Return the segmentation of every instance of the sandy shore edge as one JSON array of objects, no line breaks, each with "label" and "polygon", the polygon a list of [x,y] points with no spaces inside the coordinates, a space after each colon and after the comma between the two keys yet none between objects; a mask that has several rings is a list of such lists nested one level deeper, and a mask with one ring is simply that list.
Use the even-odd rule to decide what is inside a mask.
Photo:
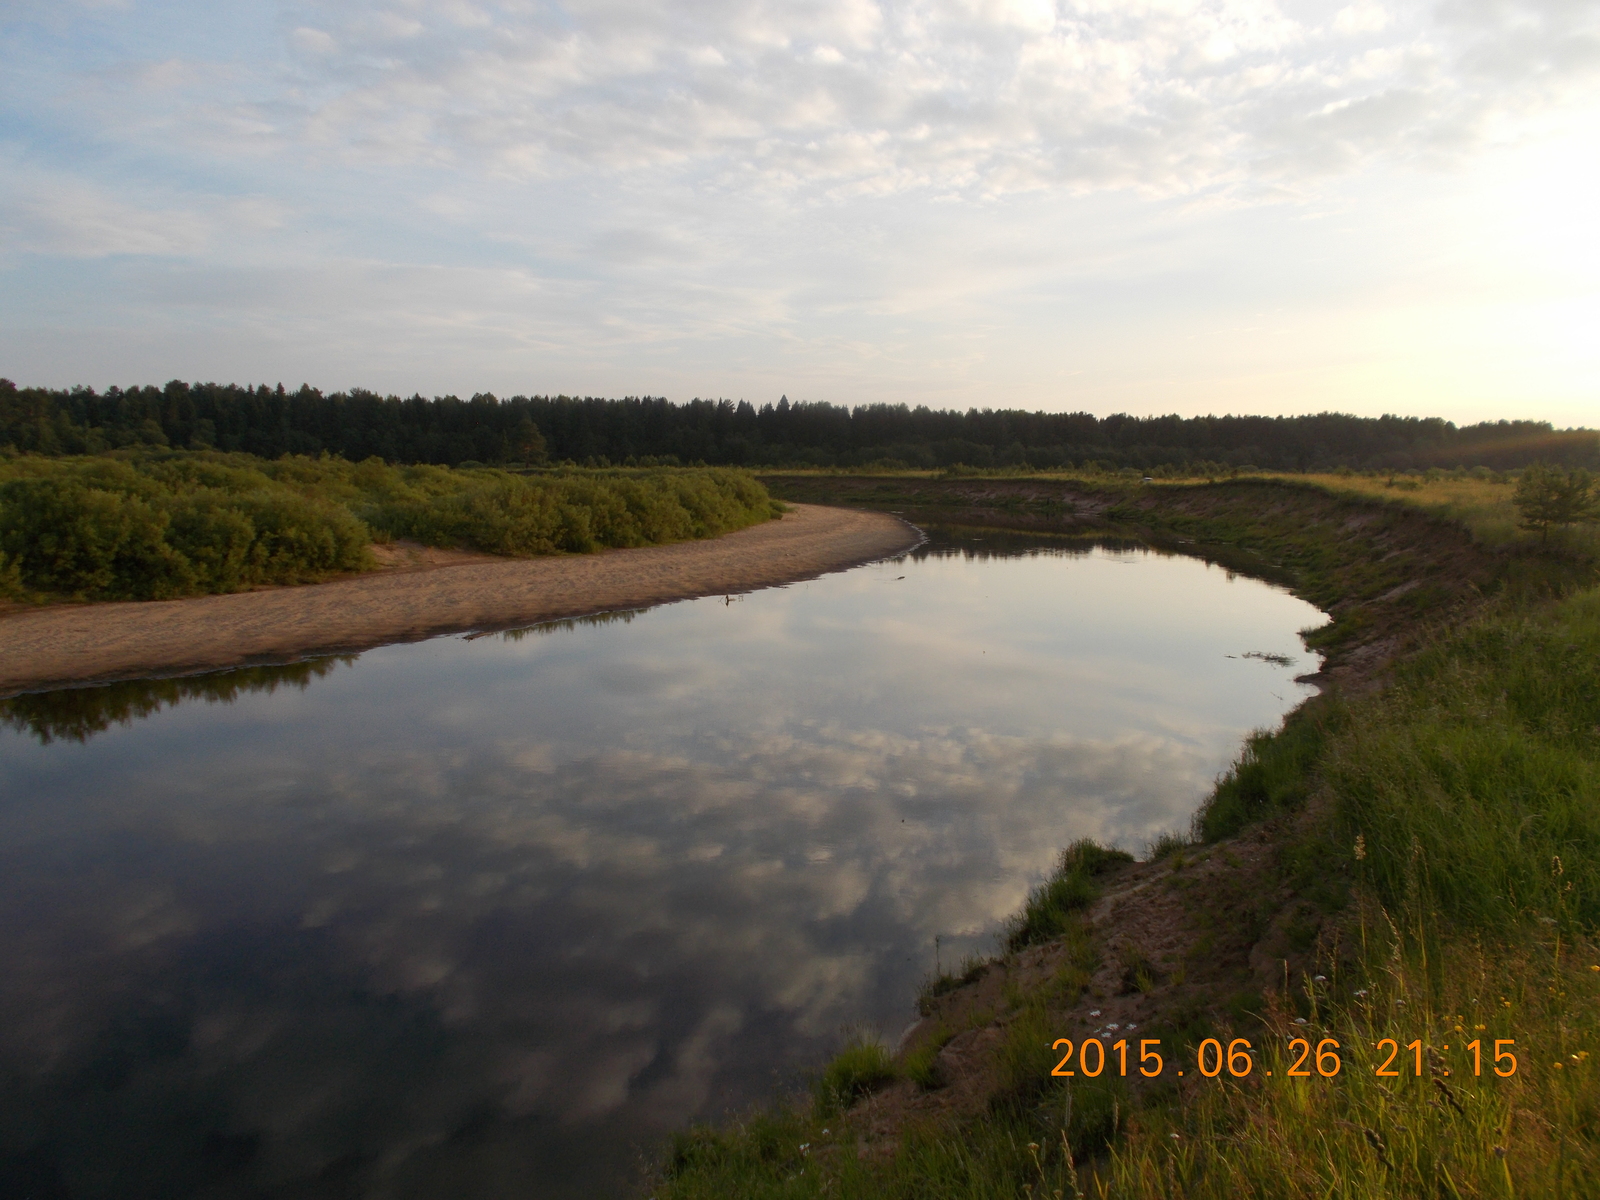
[{"label": "sandy shore edge", "polygon": [[184,600],[57,606],[0,616],[0,696],[137,677],[177,675],[350,651],[459,632],[510,628],[550,620],[785,584],[902,553],[921,540],[915,528],[887,514],[795,504],[783,518],[710,540],[576,556],[467,562],[408,572],[369,574],[321,584]]}]

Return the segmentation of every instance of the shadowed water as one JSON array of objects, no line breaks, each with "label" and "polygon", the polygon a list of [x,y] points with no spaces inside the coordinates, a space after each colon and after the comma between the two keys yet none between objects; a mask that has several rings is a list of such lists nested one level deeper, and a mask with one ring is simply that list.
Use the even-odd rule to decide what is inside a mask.
[{"label": "shadowed water", "polygon": [[1292,678],[1317,666],[1295,634],[1323,618],[1287,593],[1183,557],[993,536],[938,540],[909,557],[791,587],[501,635],[443,639],[308,664],[17,698],[0,709],[0,1194],[48,1197],[554,1197],[604,1195],[627,1187],[652,1141],[687,1121],[767,1098],[826,1056],[852,1022],[900,1033],[940,937],[948,956],[983,948],[1065,842],[1088,835],[1137,850],[1160,832],[1181,827],[1249,729],[1273,723],[1306,693]]}]

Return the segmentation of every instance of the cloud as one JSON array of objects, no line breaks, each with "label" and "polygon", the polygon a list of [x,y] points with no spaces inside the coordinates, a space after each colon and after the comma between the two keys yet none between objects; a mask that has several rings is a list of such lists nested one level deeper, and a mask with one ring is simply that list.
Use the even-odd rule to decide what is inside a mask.
[{"label": "cloud", "polygon": [[300,50],[313,55],[331,55],[338,51],[338,43],[327,32],[307,27],[298,27],[291,35],[291,41]]},{"label": "cloud", "polygon": [[[1294,15],[1268,0],[1136,4],[1029,0],[933,0],[898,6],[823,1],[798,7],[748,0],[709,5],[574,3],[562,9],[508,4],[409,11],[403,22],[385,5],[355,4],[339,11],[333,32],[296,28],[290,40],[326,59],[306,66],[316,84],[304,97],[280,96],[279,132],[381,162],[451,164],[517,176],[668,171],[719,186],[824,196],[930,191],[976,197],[1037,188],[1140,188],[1167,194],[1353,169],[1373,157],[1480,134],[1493,116],[1548,101],[1565,85],[1594,80],[1594,5],[1454,5],[1438,20],[1398,16],[1371,0]],[[1318,125],[1314,116],[1337,106],[1369,114],[1359,127]],[[1273,133],[1289,125],[1311,142],[1286,158]],[[1418,104],[1397,109],[1383,100],[1394,95],[1417,96]]]},{"label": "cloud", "polygon": [[283,226],[291,211],[285,202],[263,195],[174,195],[169,191],[142,188],[120,195],[90,180],[61,172],[37,169],[12,156],[0,155],[6,178],[0,184],[0,229],[6,230],[5,251],[83,259],[123,256],[188,259],[200,258],[231,237],[266,237]]},{"label": "cloud", "polygon": [[210,222],[192,211],[141,208],[78,180],[18,188],[9,188],[0,202],[0,225],[6,229],[9,249],[74,258],[92,258],[116,255],[185,256],[201,253],[210,242]]},{"label": "cloud", "polygon": [[1380,32],[1392,22],[1391,14],[1381,5],[1370,0],[1360,0],[1343,8],[1335,14],[1333,27],[1336,32],[1349,35]]},{"label": "cloud", "polygon": [[[264,145],[317,147],[357,163],[462,168],[491,178],[644,177],[807,200],[914,192],[976,198],[1037,189],[1140,189],[1157,195],[1244,188],[1356,169],[1373,158],[1472,145],[1496,122],[1592,89],[1600,69],[1600,17],[1593,2],[1450,3],[1434,18],[1374,2],[1282,6],[1272,0],[1117,1],[927,0],[899,5],[823,0],[797,6],[761,0],[727,0],[689,7],[657,0],[416,6],[361,0],[337,7],[290,6],[279,63],[228,64],[242,79],[197,90],[164,105],[152,94],[109,108],[107,92],[86,100],[112,128],[190,138],[225,157]],[[1358,127],[1316,121],[1335,106],[1368,114]],[[1278,133],[1290,127],[1302,138],[1298,154],[1284,155]],[[1401,108],[1383,102],[1394,95],[1417,98]]]}]

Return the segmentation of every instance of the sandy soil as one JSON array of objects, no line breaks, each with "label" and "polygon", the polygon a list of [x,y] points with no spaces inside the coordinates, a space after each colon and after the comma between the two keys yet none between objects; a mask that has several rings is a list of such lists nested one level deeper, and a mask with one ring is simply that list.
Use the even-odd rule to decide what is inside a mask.
[{"label": "sandy soil", "polygon": [[67,605],[13,612],[0,618],[0,696],[61,685],[160,674],[178,674],[252,663],[289,661],[306,654],[360,649],[455,631],[503,628],[615,609],[640,607],[684,598],[739,592],[800,580],[905,551],[919,541],[917,532],[891,515],[797,504],[783,518],[715,539],[587,555],[518,560],[406,547],[382,550],[386,570],[322,584],[172,601]]}]

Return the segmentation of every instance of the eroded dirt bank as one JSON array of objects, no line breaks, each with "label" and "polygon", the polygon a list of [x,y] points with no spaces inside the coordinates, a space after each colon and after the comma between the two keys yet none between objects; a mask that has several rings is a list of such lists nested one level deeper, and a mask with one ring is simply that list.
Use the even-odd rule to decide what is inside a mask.
[{"label": "eroded dirt bank", "polygon": [[172,601],[67,605],[11,613],[0,619],[0,696],[67,684],[290,660],[305,654],[355,650],[455,631],[503,628],[612,609],[640,607],[699,596],[732,593],[791,582],[906,551],[920,536],[900,519],[880,513],[801,504],[780,519],[710,540],[581,555],[519,560],[443,555],[391,556],[399,569],[314,585]]}]

